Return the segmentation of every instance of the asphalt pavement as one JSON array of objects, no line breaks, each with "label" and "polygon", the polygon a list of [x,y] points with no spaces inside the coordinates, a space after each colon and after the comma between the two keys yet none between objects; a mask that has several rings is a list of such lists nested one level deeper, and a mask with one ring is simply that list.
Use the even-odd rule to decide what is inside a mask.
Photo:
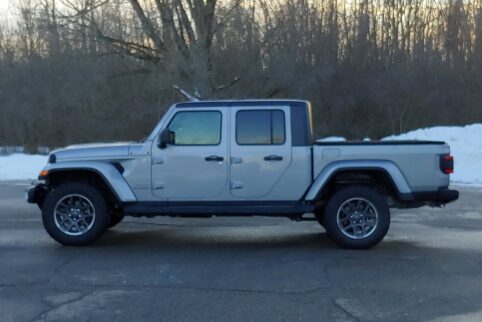
[{"label": "asphalt pavement", "polygon": [[323,229],[315,222],[293,222],[287,219],[250,217],[243,218],[183,219],[157,217],[153,219],[129,218],[108,232],[94,245],[87,247],[63,247],[51,239],[43,229],[38,208],[24,201],[25,182],[0,183],[0,321],[294,321],[482,321],[482,188],[457,187],[461,192],[460,200],[443,208],[423,208],[392,211],[392,223],[387,236],[375,249],[360,251],[342,250],[329,240]]}]

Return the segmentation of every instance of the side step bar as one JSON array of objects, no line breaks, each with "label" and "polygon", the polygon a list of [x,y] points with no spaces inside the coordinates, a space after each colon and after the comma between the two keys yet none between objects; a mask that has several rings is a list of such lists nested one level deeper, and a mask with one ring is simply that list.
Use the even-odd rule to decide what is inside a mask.
[{"label": "side step bar", "polygon": [[286,217],[299,216],[305,213],[310,213],[314,211],[314,206],[297,203],[249,203],[245,204],[237,202],[216,202],[210,203],[202,202],[198,203],[184,202],[140,202],[136,203],[123,204],[124,214],[135,216],[186,216],[203,217],[216,215],[217,216],[277,216]]}]

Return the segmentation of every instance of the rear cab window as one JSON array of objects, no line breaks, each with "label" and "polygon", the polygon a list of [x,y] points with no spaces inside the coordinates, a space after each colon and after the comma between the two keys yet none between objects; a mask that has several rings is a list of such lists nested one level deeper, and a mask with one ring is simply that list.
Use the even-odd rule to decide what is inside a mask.
[{"label": "rear cab window", "polygon": [[239,145],[283,145],[286,141],[286,136],[285,115],[282,110],[239,110],[236,114],[236,143]]}]

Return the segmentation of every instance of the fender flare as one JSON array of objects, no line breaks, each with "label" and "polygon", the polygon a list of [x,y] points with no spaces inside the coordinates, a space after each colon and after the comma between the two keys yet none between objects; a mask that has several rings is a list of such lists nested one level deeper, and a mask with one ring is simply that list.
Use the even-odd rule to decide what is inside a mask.
[{"label": "fender flare", "polygon": [[44,169],[48,171],[50,176],[51,173],[78,171],[76,170],[89,171],[99,174],[120,202],[136,202],[137,199],[130,187],[121,173],[117,170],[115,166],[107,162],[91,161],[67,161],[69,162],[53,163],[48,164]]},{"label": "fender flare", "polygon": [[337,161],[327,164],[317,176],[314,182],[308,191],[305,197],[305,200],[310,201],[316,200],[318,196],[323,190],[325,186],[334,175],[342,171],[365,170],[376,170],[385,172],[389,177],[397,190],[400,199],[405,200],[409,200],[413,199],[410,187],[407,181],[401,171],[396,164],[391,161],[383,160],[352,160],[348,161]]}]

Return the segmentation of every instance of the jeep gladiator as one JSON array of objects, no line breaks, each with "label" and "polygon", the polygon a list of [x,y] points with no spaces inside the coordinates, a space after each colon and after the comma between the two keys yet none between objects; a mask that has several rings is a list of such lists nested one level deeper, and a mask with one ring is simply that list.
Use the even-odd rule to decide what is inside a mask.
[{"label": "jeep gladiator", "polygon": [[390,207],[411,208],[425,205],[440,206],[458,199],[458,192],[449,188],[449,176],[454,164],[448,145],[443,142],[412,141],[340,142],[314,142],[311,106],[309,102],[297,100],[242,100],[238,101],[215,101],[185,102],[172,105],[148,137],[140,142],[125,143],[76,145],[53,151],[46,166],[28,191],[28,202],[38,204],[42,212],[43,223],[50,236],[62,245],[84,245],[95,241],[109,228],[117,224],[126,216],[153,216],[160,215],[188,217],[235,216],[284,216],[296,221],[305,220],[317,220],[336,243],[345,248],[363,249],[372,247],[384,238],[390,223]]}]

